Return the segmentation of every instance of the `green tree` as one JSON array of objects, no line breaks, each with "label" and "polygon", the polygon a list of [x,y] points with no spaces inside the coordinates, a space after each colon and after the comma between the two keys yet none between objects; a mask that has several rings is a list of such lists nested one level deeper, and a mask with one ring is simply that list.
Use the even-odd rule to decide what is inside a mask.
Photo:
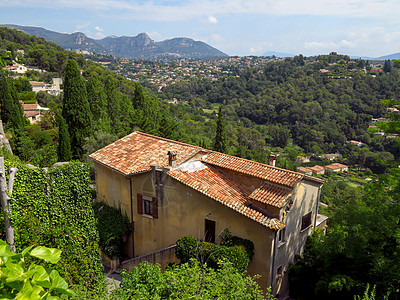
[{"label": "green tree", "polygon": [[72,159],[71,145],[70,138],[67,125],[63,117],[59,115],[59,138],[57,150],[58,160],[62,162],[69,161]]},{"label": "green tree", "polygon": [[18,101],[18,98],[14,89],[12,82],[6,78],[3,72],[0,72],[0,111],[1,109],[0,116],[2,121],[5,127],[12,128],[16,131],[22,130],[24,125],[24,118],[22,108]]},{"label": "green tree", "polygon": [[85,138],[90,136],[92,133],[91,122],[92,124],[92,115],[87,98],[86,88],[80,73],[77,63],[73,60],[68,60],[64,82],[64,96],[63,100],[64,102],[62,110],[62,114],[68,126],[68,129],[71,141],[72,158],[76,159],[80,159],[84,153],[83,148]]},{"label": "green tree", "polygon": [[309,238],[303,256],[296,265],[291,266],[289,272],[291,297],[307,297],[307,299],[353,299],[353,295],[362,293],[368,284],[376,285],[376,293],[379,300],[389,293],[393,299],[398,299],[400,292],[400,246],[399,239],[400,229],[399,225],[400,213],[400,173],[398,169],[391,169],[387,174],[381,175],[378,181],[368,184],[362,197],[350,197],[339,203],[334,199],[336,205],[329,211],[331,219],[326,235],[317,233]]},{"label": "green tree", "polygon": [[97,72],[93,72],[89,80],[88,79],[87,87],[88,99],[93,117],[93,126],[94,131],[99,130],[106,132],[111,132],[111,128],[110,119],[108,115],[107,106],[107,96],[105,92],[104,86],[99,79]]},{"label": "green tree", "polygon": [[222,111],[222,106],[219,107],[216,132],[213,149],[218,152],[225,153],[227,150],[227,138],[225,124],[225,119],[224,115]]}]

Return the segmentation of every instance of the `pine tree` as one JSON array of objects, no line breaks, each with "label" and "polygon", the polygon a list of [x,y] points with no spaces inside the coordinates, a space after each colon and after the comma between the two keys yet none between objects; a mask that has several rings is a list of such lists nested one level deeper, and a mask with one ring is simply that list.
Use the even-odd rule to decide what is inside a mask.
[{"label": "pine tree", "polygon": [[68,132],[68,128],[64,118],[61,116],[59,116],[59,139],[57,151],[58,159],[58,161],[62,161],[62,162],[66,161],[70,161],[72,158],[71,148],[70,137]]},{"label": "pine tree", "polygon": [[80,74],[77,63],[73,60],[69,60],[67,64],[64,85],[64,91],[62,115],[66,121],[71,141],[72,158],[76,159],[80,159],[84,153],[83,146],[85,142],[85,138],[90,136],[92,133],[91,122],[92,124],[92,115],[87,97],[86,87]]},{"label": "pine tree", "polygon": [[217,124],[215,140],[214,145],[214,150],[219,152],[226,153],[227,149],[227,136],[226,132],[224,115],[222,111],[222,106],[219,107],[219,108]]},{"label": "pine tree", "polygon": [[5,77],[4,73],[0,73],[0,116],[3,123],[5,127],[12,128],[16,131],[20,131],[23,129],[25,121],[23,114],[22,106],[20,104],[16,92],[12,83]]}]

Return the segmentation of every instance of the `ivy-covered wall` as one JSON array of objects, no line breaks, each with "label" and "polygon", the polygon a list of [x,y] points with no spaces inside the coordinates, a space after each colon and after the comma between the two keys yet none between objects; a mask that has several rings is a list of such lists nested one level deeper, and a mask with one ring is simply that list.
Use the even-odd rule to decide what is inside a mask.
[{"label": "ivy-covered wall", "polygon": [[90,287],[101,274],[103,269],[100,256],[99,238],[91,202],[91,194],[89,171],[89,165],[79,162],[72,162],[61,166],[53,167],[48,170],[29,168],[24,164],[14,159],[5,159],[5,166],[7,174],[9,166],[19,168],[15,178],[13,192],[11,196],[16,201],[11,201],[12,214],[11,219],[15,229],[15,244],[18,250],[33,244],[62,249],[61,259],[56,267],[62,276],[71,283],[80,283]]}]

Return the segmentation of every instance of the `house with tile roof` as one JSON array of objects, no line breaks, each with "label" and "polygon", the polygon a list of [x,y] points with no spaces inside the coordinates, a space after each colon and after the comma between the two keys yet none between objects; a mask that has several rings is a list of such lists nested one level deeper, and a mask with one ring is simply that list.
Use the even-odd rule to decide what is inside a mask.
[{"label": "house with tile roof", "polygon": [[96,178],[97,200],[119,209],[125,214],[134,225],[132,234],[127,239],[124,245],[127,257],[136,258],[171,246],[181,237],[189,235],[211,242],[219,242],[219,234],[226,228],[234,235],[251,240],[254,244],[254,257],[248,268],[249,274],[258,274],[262,276],[258,281],[263,288],[272,287],[274,293],[282,297],[288,292],[287,269],[289,264],[294,262],[295,255],[302,253],[307,237],[313,230],[317,223],[319,197],[323,181],[317,178],[303,174],[205,149],[200,147],[158,137],[136,131],[105,147],[88,156],[94,161]]},{"label": "house with tile roof", "polygon": [[30,124],[36,124],[40,121],[42,116],[43,116],[44,112],[49,110],[49,108],[41,107],[38,103],[28,104],[21,103],[21,105],[23,109],[24,115],[30,122]]},{"label": "house with tile roof", "polygon": [[347,172],[348,170],[348,166],[343,164],[337,163],[332,163],[332,164],[325,166],[325,168],[330,170],[334,172]]}]

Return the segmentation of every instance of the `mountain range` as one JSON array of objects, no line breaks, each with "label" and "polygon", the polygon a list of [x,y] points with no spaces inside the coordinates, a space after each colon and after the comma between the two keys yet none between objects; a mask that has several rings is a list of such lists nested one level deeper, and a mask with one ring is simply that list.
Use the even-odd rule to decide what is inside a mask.
[{"label": "mountain range", "polygon": [[111,54],[120,57],[131,59],[147,59],[147,60],[184,58],[191,59],[207,59],[228,57],[228,55],[209,45],[203,42],[184,37],[180,38],[174,38],[158,42],[153,41],[146,33],[141,33],[136,36],[124,36],[120,37],[110,36],[98,40],[87,37],[84,33],[76,32],[71,34],[54,32],[40,27],[25,26],[6,24],[1,26],[16,29],[28,34],[38,36],[55,43],[66,49],[77,50],[84,50],[97,53],[106,54]]}]

